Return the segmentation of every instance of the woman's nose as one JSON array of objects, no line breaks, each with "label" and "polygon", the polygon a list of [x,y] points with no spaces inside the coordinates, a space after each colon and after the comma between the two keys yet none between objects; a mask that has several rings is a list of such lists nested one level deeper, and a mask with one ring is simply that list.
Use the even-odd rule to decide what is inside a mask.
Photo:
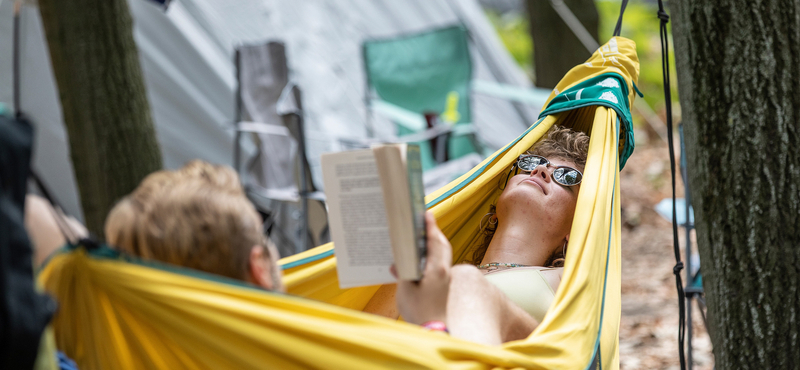
[{"label": "woman's nose", "polygon": [[549,182],[550,180],[550,174],[548,170],[546,165],[539,165],[531,172],[531,176],[540,176],[544,181]]}]

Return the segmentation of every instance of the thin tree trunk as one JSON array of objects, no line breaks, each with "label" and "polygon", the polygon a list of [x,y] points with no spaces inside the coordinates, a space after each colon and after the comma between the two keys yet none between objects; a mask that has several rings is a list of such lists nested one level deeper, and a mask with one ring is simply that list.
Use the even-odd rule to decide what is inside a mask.
[{"label": "thin tree trunk", "polygon": [[[533,50],[535,78],[535,86],[547,88],[554,88],[564,75],[573,67],[586,61],[592,55],[559,16],[553,8],[549,0],[526,0],[530,24],[529,30],[533,41]],[[598,28],[599,16],[593,0],[565,0],[564,2],[571,11],[581,22],[594,39],[598,41]]]},{"label": "thin tree trunk", "polygon": [[132,21],[126,0],[39,0],[39,6],[48,42],[53,68],[58,85],[64,120],[69,138],[71,156],[87,227],[93,233],[102,237],[104,218],[116,201],[133,190],[146,175],[161,168],[161,157],[151,117],[137,51],[132,34]]},{"label": "thin tree trunk", "polygon": [[787,0],[742,0],[716,1],[676,0],[669,3],[673,6],[674,38],[681,106],[685,127],[690,183],[693,194],[699,246],[717,369],[800,369],[800,338],[798,284],[800,278],[800,96],[800,3]]}]

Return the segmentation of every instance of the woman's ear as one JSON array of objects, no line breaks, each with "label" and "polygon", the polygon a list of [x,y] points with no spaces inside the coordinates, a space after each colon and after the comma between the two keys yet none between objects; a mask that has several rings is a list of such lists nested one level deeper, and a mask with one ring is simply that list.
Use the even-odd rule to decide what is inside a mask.
[{"label": "woman's ear", "polygon": [[249,258],[249,281],[268,290],[274,290],[277,282],[274,281],[274,271],[271,271],[274,267],[272,263],[265,247],[258,245],[256,245],[251,248]]}]

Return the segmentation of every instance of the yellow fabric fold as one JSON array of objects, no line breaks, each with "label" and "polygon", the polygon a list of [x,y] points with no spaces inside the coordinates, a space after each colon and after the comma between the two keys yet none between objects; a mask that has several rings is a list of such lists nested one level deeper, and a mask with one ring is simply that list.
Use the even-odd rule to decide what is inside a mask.
[{"label": "yellow fabric fold", "polygon": [[[425,198],[453,247],[454,264],[468,259],[479,235],[480,220],[500,194],[499,185],[518,155],[526,151],[555,123],[591,133],[589,154],[571,233],[563,279],[544,322],[526,339],[494,347],[473,344],[406,324],[359,312],[373,296],[378,286],[339,290],[331,243],[282,260],[285,282],[291,295],[270,293],[229,280],[176,267],[105,257],[79,249],[54,256],[38,277],[48,292],[54,295],[61,305],[53,323],[58,347],[77,362],[81,369],[187,368],[191,369],[300,368],[443,368],[466,369],[510,368],[545,369],[587,369],[597,360],[605,370],[619,368],[618,339],[621,288],[619,178],[620,127],[617,112],[605,106],[591,105],[542,117],[520,137],[447,186]],[[573,68],[556,88],[560,93],[587,79],[609,73],[619,74],[628,85],[628,106],[632,104],[639,65],[633,41],[617,37],[595,52],[588,62]]]}]

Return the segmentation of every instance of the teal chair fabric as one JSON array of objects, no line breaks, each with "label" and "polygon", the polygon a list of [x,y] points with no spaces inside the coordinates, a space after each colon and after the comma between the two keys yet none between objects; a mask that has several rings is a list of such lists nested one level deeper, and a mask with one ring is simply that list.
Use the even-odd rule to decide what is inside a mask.
[{"label": "teal chair fabric", "polygon": [[[470,106],[470,90],[472,75],[472,69],[466,30],[461,25],[393,39],[366,41],[362,47],[368,82],[368,94],[376,94],[378,99],[418,114],[433,113],[439,114],[439,120],[452,125],[470,125],[472,121]],[[447,154],[449,159],[455,159],[477,151],[475,142],[467,135],[453,133],[448,137]],[[429,142],[420,142],[424,170],[436,165],[431,147]],[[396,121],[398,125],[398,137],[426,130],[426,126],[404,124]]]}]

